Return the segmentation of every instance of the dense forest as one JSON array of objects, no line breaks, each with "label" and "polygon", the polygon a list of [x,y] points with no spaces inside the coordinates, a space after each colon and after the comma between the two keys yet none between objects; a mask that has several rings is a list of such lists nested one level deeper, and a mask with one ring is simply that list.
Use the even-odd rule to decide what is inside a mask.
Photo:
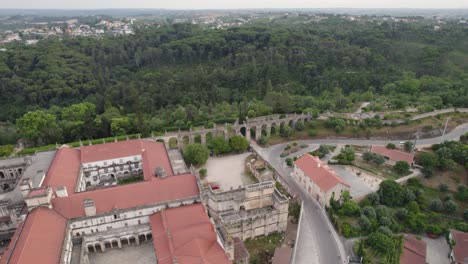
[{"label": "dense forest", "polygon": [[[461,24],[447,22],[439,31],[429,23],[350,21],[332,16],[323,21],[306,23],[290,23],[286,20],[259,22],[240,27],[227,29],[203,29],[197,25],[183,24],[153,26],[138,30],[134,35],[96,39],[86,37],[43,40],[32,46],[18,44],[6,45],[0,56],[0,144],[12,143],[21,135],[36,144],[63,142],[133,133],[147,133],[219,122],[231,122],[238,117],[242,118],[249,112],[256,116],[275,113],[331,110],[341,112],[353,109],[357,102],[372,101],[372,110],[399,109],[414,105],[424,111],[451,106],[468,108],[468,29]],[[18,134],[12,134],[12,127],[16,127]]]}]

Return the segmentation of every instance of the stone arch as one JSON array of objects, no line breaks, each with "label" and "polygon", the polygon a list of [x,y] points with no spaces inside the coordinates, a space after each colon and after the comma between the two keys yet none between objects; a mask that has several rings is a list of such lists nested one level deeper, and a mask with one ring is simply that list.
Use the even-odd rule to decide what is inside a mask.
[{"label": "stone arch", "polygon": [[152,233],[148,233],[147,235],[146,233],[146,240],[148,241],[152,240]]},{"label": "stone arch", "polygon": [[18,170],[18,174],[21,175],[23,170],[24,169],[20,168]]},{"label": "stone arch", "polygon": [[289,127],[294,128],[295,121],[294,120],[290,120],[288,123]]},{"label": "stone arch", "polygon": [[226,141],[227,137],[226,139],[227,133],[223,130],[219,130],[216,132],[216,136],[220,136],[224,138]]},{"label": "stone arch", "polygon": [[263,124],[261,127],[261,136],[268,136],[269,132],[268,134],[268,126],[267,124]]},{"label": "stone arch", "polygon": [[121,244],[122,246],[127,245],[129,245],[129,241],[128,238],[123,237],[122,239],[121,237]]},{"label": "stone arch", "polygon": [[188,145],[189,143],[190,145],[190,141],[191,141],[189,136],[188,135],[184,135],[183,137],[182,135],[182,139],[181,142],[183,147],[184,145],[184,147]]},{"label": "stone arch", "polygon": [[138,234],[138,238],[140,242],[140,243],[146,241],[146,235],[144,234],[140,234],[139,236]]},{"label": "stone arch", "polygon": [[245,137],[247,136],[247,128],[244,126],[239,129],[239,134]]},{"label": "stone arch", "polygon": [[257,135],[257,126],[254,126],[250,127],[250,138],[254,140],[257,140],[255,139],[260,138],[261,135]]},{"label": "stone arch", "polygon": [[277,135],[279,131],[278,126],[276,123],[272,123],[271,125],[270,132],[271,135]]},{"label": "stone arch", "polygon": [[0,171],[0,178],[3,179],[5,178],[5,175],[3,171]]},{"label": "stone arch", "polygon": [[206,143],[210,143],[213,139],[214,137],[212,132],[207,132],[205,135],[205,141]]},{"label": "stone arch", "polygon": [[119,247],[119,244],[117,240],[113,240],[112,239],[111,244],[113,248]]},{"label": "stone arch", "polygon": [[93,253],[96,252],[96,251],[93,245],[89,244],[91,245],[87,245],[87,248],[89,253]]},{"label": "stone arch", "polygon": [[2,185],[3,192],[4,191],[5,191],[9,190],[10,186],[10,185],[6,183]]},{"label": "stone arch", "polygon": [[104,247],[105,249],[109,249],[112,248],[111,242],[109,241],[105,241],[104,243]]},{"label": "stone arch", "polygon": [[130,245],[134,243],[136,244],[137,242],[136,243],[136,238],[133,236],[131,236],[128,238],[129,244]]},{"label": "stone arch", "polygon": [[202,135],[200,133],[196,133],[194,134],[193,135],[193,142],[196,143],[200,143],[201,145],[202,141]]},{"label": "stone arch", "polygon": [[178,148],[178,138],[176,137],[172,137],[168,140],[169,148],[171,149]]},{"label": "stone arch", "polygon": [[103,250],[100,244],[98,243],[97,242],[94,246],[96,252],[101,251]]}]

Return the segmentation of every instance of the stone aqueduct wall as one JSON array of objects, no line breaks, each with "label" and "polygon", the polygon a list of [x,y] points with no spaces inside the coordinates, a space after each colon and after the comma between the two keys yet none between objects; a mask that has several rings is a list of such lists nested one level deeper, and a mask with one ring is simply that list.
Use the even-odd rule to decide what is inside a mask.
[{"label": "stone aqueduct wall", "polygon": [[[163,136],[151,138],[154,140],[163,139],[168,146],[170,140],[176,139],[179,150],[182,149],[184,145],[184,140],[190,144],[195,143],[195,138],[200,135],[201,144],[205,145],[207,140],[207,135],[211,134],[212,137],[223,136],[226,140],[233,135],[243,135],[248,140],[261,138],[262,132],[268,136],[270,136],[272,132],[272,128],[276,128],[275,133],[279,133],[279,127],[283,125],[287,125],[294,127],[297,122],[309,121],[313,117],[309,114],[289,114],[280,119],[281,115],[273,115],[260,117],[251,119],[242,124],[234,123],[236,124],[226,124],[222,126],[217,125],[213,128],[207,129],[203,128],[199,130],[180,131],[171,135],[169,134]],[[251,130],[255,130],[255,135],[251,135]]]}]

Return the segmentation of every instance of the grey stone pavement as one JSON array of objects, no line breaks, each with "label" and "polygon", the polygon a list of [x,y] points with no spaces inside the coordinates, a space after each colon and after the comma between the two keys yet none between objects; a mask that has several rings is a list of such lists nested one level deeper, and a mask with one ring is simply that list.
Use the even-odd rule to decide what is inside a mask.
[{"label": "grey stone pavement", "polygon": [[450,247],[446,241],[445,237],[441,236],[440,238],[434,239],[427,237],[422,237],[422,241],[423,240],[426,242],[427,246],[426,260],[428,264],[449,264],[451,260],[447,257],[450,251]]},{"label": "grey stone pavement", "polygon": [[157,263],[153,243],[143,243],[138,246],[131,245],[131,246],[124,247],[121,249],[108,249],[105,253],[98,252],[89,254],[89,258],[90,264],[125,264],[129,263],[148,264],[152,264]]},{"label": "grey stone pavement", "polygon": [[[308,196],[303,188],[296,183],[290,176],[292,169],[285,166],[284,159],[280,158],[280,155],[287,143],[271,146],[267,148],[262,148],[252,141],[251,145],[264,159],[268,161],[303,201],[303,212],[301,222],[299,226],[299,232],[298,239],[296,243],[294,264],[309,264],[313,263],[326,264],[333,264],[346,263],[347,256],[352,254],[352,248],[340,238],[332,226],[324,210],[320,207],[316,201]],[[304,140],[296,141],[300,144],[315,145],[324,144],[379,145],[385,145],[390,142],[397,144],[402,140],[392,140],[372,139],[368,140],[356,139],[335,139]],[[426,139],[421,139],[417,141],[417,146],[430,145],[446,140],[457,140],[463,134],[468,132],[468,124],[464,124],[457,127],[443,137],[439,137]],[[306,151],[311,151],[313,146],[309,146]],[[299,155],[299,152],[292,155]]]},{"label": "grey stone pavement", "polygon": [[371,188],[358,177],[352,173],[344,169],[343,166],[337,165],[330,165],[330,169],[331,168],[336,171],[336,173],[348,183],[351,185],[351,189],[350,193],[352,197],[359,197],[373,191]]}]

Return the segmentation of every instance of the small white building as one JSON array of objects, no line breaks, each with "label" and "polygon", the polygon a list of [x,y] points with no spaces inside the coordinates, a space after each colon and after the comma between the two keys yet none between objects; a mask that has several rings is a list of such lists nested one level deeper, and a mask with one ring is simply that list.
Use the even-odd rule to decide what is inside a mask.
[{"label": "small white building", "polygon": [[338,199],[343,191],[350,191],[350,185],[335,173],[335,171],[317,157],[306,154],[296,160],[294,168],[294,177],[297,182],[305,188],[309,195],[316,199],[322,206],[328,206],[330,202],[331,197]]}]

